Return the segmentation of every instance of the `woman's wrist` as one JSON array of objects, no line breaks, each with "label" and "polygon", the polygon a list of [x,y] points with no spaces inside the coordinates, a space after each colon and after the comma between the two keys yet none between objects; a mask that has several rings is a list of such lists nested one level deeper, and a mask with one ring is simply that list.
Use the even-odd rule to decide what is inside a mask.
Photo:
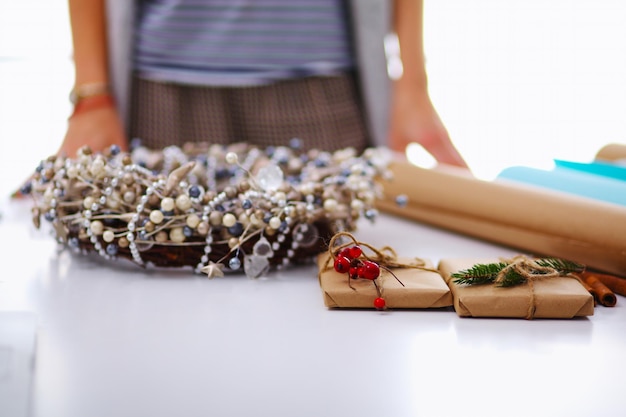
[{"label": "woman's wrist", "polygon": [[89,112],[95,110],[105,108],[111,108],[115,107],[115,104],[113,98],[109,93],[104,93],[106,94],[101,94],[84,97],[77,101],[75,104],[72,114],[70,115],[70,119],[81,114]]}]

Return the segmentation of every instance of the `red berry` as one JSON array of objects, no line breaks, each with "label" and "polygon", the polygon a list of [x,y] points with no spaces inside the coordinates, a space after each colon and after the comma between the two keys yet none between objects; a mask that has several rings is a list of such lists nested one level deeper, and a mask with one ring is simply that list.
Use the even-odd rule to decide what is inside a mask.
[{"label": "red berry", "polygon": [[362,275],[359,275],[366,279],[373,280],[377,278],[380,274],[380,269],[377,263],[370,261],[365,261],[363,262],[362,271]]},{"label": "red berry", "polygon": [[344,248],[339,252],[338,256],[342,256],[350,260],[352,260],[352,258],[350,252],[350,248]]},{"label": "red berry", "polygon": [[386,305],[385,299],[381,297],[379,297],[374,300],[374,305],[376,309],[381,310],[385,309]]},{"label": "red berry", "polygon": [[350,260],[343,256],[339,256],[335,259],[334,264],[334,268],[337,272],[341,273],[345,273],[349,271],[350,267]]},{"label": "red berry", "polygon": [[349,274],[351,278],[358,278],[358,272],[360,268],[359,267],[351,266],[349,269]]},{"label": "red berry", "polygon": [[356,259],[359,258],[362,254],[362,249],[358,246],[354,246],[350,248],[349,249],[350,258],[352,259]]}]

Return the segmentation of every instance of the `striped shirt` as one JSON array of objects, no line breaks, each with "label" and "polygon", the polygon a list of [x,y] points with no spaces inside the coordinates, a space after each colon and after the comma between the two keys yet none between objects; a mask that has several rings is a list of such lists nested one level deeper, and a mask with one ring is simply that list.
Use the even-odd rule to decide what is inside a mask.
[{"label": "striped shirt", "polygon": [[267,84],[279,80],[315,75],[337,75],[354,67],[346,9],[342,0],[140,0],[140,10],[136,33],[134,66],[140,77],[156,81],[167,81],[185,84],[223,86],[239,86]]}]

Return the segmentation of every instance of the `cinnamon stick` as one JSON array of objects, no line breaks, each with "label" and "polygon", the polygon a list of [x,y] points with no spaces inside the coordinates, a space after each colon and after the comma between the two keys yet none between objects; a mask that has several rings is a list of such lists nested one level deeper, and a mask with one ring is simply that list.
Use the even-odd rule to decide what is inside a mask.
[{"label": "cinnamon stick", "polygon": [[616,305],[617,300],[614,292],[606,285],[601,281],[595,273],[583,272],[580,276],[584,282],[585,282],[595,291],[596,295],[597,302],[607,307],[612,307]]},{"label": "cinnamon stick", "polygon": [[617,294],[622,296],[626,296],[626,279],[617,276],[606,274],[586,271],[583,275],[587,275],[594,276],[612,291]]}]

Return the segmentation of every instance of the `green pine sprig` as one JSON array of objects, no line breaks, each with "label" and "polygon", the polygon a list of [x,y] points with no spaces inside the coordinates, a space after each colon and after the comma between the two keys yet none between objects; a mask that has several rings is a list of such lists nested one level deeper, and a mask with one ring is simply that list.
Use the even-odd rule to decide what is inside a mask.
[{"label": "green pine sprig", "polygon": [[[481,285],[494,283],[498,275],[508,264],[506,261],[486,264],[476,264],[470,268],[453,273],[451,276],[455,283],[467,285]],[[585,266],[571,261],[554,258],[543,258],[534,260],[539,266],[552,268],[559,272],[562,276],[570,273],[578,273],[584,271]],[[526,278],[520,274],[513,268],[510,268],[506,273],[499,285],[503,287],[508,287],[522,284],[526,282]],[[534,271],[534,273],[541,273],[541,271]]]}]

